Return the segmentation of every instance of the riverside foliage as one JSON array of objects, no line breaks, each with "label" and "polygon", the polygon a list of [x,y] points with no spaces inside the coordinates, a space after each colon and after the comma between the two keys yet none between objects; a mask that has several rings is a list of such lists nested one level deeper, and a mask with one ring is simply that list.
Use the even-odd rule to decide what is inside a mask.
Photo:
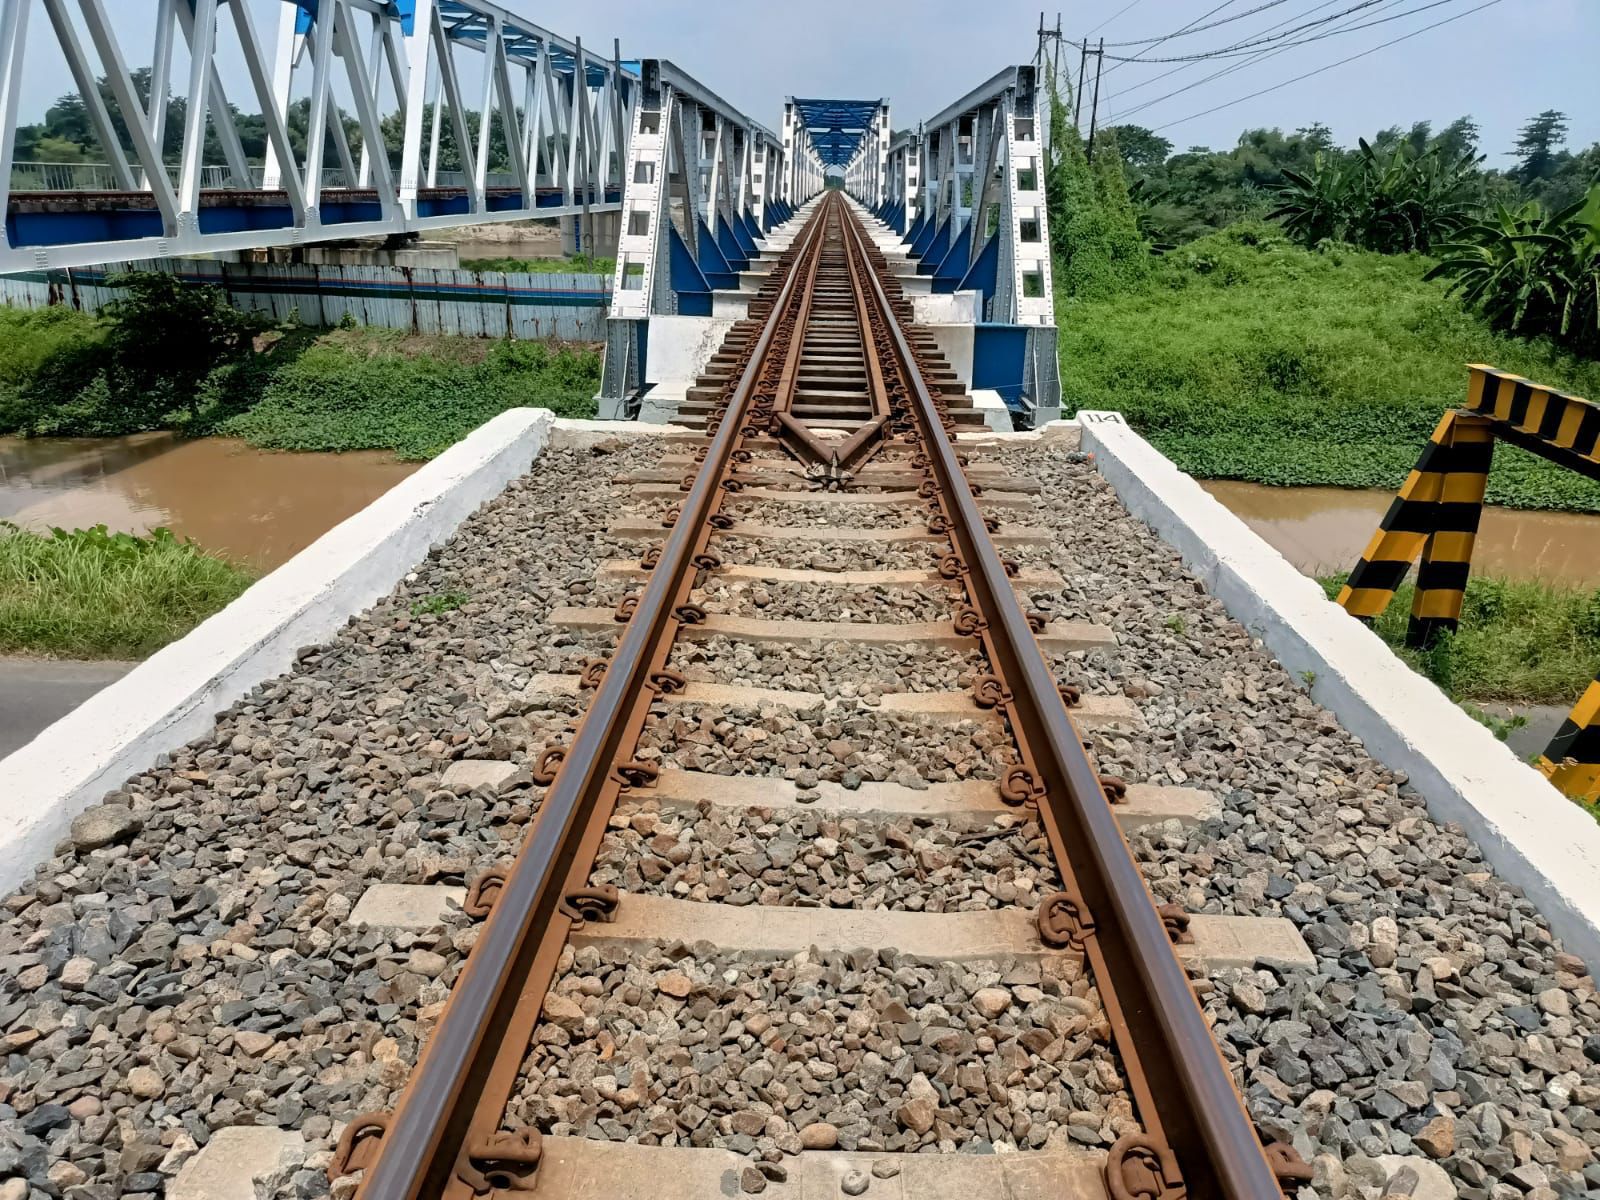
[{"label": "riverside foliage", "polygon": [[248,570],[178,539],[164,527],[143,537],[107,531],[104,525],[69,532],[59,529],[40,535],[0,521],[0,652],[22,652],[80,658],[140,658],[183,635],[199,622],[239,596],[255,578]]},{"label": "riverside foliage", "polygon": [[293,323],[271,328],[256,316],[235,311],[218,289],[179,284],[165,274],[129,273],[125,296],[95,318],[60,306],[34,311],[0,307],[0,432],[36,436],[116,436],[169,427],[193,435],[227,432],[268,448],[307,450],[390,449],[407,458],[429,458],[505,408],[540,404],[566,416],[592,416],[600,369],[599,355],[588,348],[463,338],[427,337],[380,329],[313,330]]},{"label": "riverside foliage", "polygon": [[[1183,469],[1201,477],[1243,479],[1266,484],[1397,488],[1442,414],[1465,398],[1468,362],[1486,362],[1579,395],[1600,396],[1600,367],[1545,340],[1500,334],[1424,278],[1433,263],[1422,255],[1387,255],[1335,245],[1312,251],[1296,246],[1274,224],[1247,222],[1189,244],[1156,260],[1151,278],[1136,288],[1063,304],[1060,321],[1064,409],[1115,408]],[[1489,480],[1491,504],[1600,512],[1600,486],[1516,448],[1500,446]]]}]

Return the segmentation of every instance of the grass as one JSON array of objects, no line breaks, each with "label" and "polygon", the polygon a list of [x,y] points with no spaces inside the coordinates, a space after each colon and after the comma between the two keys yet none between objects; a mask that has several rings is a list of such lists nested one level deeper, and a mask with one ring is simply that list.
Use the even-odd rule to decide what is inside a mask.
[{"label": "grass", "polygon": [[[1116,409],[1183,469],[1202,478],[1237,478],[1265,484],[1397,488],[1446,408],[1464,402],[1468,362],[1485,362],[1580,395],[1600,398],[1600,364],[1568,355],[1544,341],[1500,336],[1423,276],[1430,262],[1420,256],[1387,256],[1344,248],[1313,252],[1290,245],[1272,226],[1240,224],[1165,256],[1150,284],[1108,298],[1076,301],[1058,297],[1064,407]],[[1600,485],[1508,445],[1497,448],[1488,499],[1503,506],[1600,512]]]},{"label": "grass", "polygon": [[479,272],[528,273],[590,273],[611,276],[615,270],[615,259],[580,254],[568,257],[534,258],[518,258],[510,257],[461,259],[460,269]]},{"label": "grass", "polygon": [[411,607],[412,616],[418,616],[428,614],[437,615],[457,609],[470,600],[470,594],[457,590],[453,590],[442,593],[428,596],[413,603]]},{"label": "grass", "polygon": [[[550,407],[559,416],[593,417],[600,376],[600,355],[585,348],[549,348],[540,343],[454,338],[420,338],[397,330],[366,329],[329,331],[271,372],[245,410],[213,422],[206,431],[241,437],[262,448],[305,451],[391,450],[405,460],[432,458],[478,426],[511,407]],[[231,400],[225,395],[218,401],[225,409]]]},{"label": "grass", "polygon": [[[1600,670],[1600,590],[1560,586],[1543,582],[1481,577],[1469,579],[1459,630],[1424,652],[1404,646],[1413,588],[1405,584],[1375,624],[1376,632],[1412,667],[1438,684],[1449,696],[1472,711],[1474,701],[1572,705]],[[1342,574],[1318,580],[1333,600],[1346,577]]]},{"label": "grass", "polygon": [[91,529],[37,534],[0,521],[0,651],[77,658],[142,658],[177,638],[240,595],[254,580],[250,572],[159,529],[144,537],[108,533],[104,524]]}]

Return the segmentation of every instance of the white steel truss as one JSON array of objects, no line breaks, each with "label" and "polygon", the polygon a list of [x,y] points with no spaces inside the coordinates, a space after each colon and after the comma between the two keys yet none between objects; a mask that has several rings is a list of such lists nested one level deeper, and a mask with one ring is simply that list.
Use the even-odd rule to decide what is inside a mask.
[{"label": "white steel truss", "polygon": [[716,288],[733,288],[781,205],[788,156],[774,133],[732,107],[667,60],[645,59],[640,64],[639,102],[633,110],[601,396],[604,415],[621,415],[641,382],[644,328],[652,316],[681,314],[710,315],[710,292]]},{"label": "white steel truss", "polygon": [[889,103],[883,100],[870,120],[868,128],[845,171],[845,187],[854,196],[870,207],[876,208],[885,202],[887,194],[891,129]]},{"label": "white steel truss", "polygon": [[825,168],[811,144],[791,98],[785,101],[782,125],[785,168],[779,194],[781,199],[790,206],[797,207],[823,189],[826,184]]},{"label": "white steel truss", "polygon": [[[319,0],[314,6],[281,0],[274,43],[269,46],[255,28],[248,0],[147,0],[157,16],[148,105],[138,88],[105,0],[0,0],[0,212],[13,215],[15,233],[0,234],[0,272],[401,234],[460,224],[538,218],[578,218],[618,211],[639,80],[614,44],[609,57],[596,55],[487,0]],[[49,202],[11,189],[22,59],[31,12],[42,9],[77,86],[125,211],[144,215],[139,236],[88,237],[95,223],[71,221],[72,212],[94,208],[82,194],[49,193]],[[239,109],[261,112],[267,141],[265,162],[249,163],[232,120],[215,54],[222,15],[228,15],[244,62]],[[186,105],[180,146],[164,145],[168,89],[175,82]],[[290,96],[310,96],[304,148],[297,154],[289,136]],[[125,121],[132,154],[124,150],[95,80],[102,75]],[[480,54],[481,90],[467,96],[457,53]],[[460,170],[441,172],[441,129],[448,120]],[[173,52],[181,37],[190,52],[187,80],[171,80]],[[202,160],[209,125],[222,149],[224,175]],[[507,148],[507,171],[489,173],[497,121]],[[384,119],[401,130],[399,146],[385,143]],[[359,150],[352,152],[346,117],[360,130]]]},{"label": "white steel truss", "polygon": [[1045,180],[1044,116],[1037,111],[1034,68],[1022,66],[1006,69],[911,132],[896,137],[887,152],[885,195],[878,206],[889,213],[892,223],[916,245],[937,238],[944,247],[955,247],[969,230],[964,263],[953,264],[965,273],[998,238],[998,261],[992,299],[982,318],[997,323],[1050,326],[1055,324]]}]

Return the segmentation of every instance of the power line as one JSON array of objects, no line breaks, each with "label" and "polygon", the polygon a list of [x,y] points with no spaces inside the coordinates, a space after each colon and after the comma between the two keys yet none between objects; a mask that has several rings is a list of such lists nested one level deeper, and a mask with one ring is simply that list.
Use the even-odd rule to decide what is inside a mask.
[{"label": "power line", "polygon": [[[1191,62],[1173,68],[1122,89],[1106,98],[1108,103],[1134,91],[1143,89],[1171,76],[1191,69],[1198,64]],[[1341,0],[1320,0],[1322,2],[1298,16],[1308,16]],[[1258,32],[1267,33],[1279,28],[1298,17],[1291,15]],[[1391,3],[1399,3],[1403,0],[1391,0]]]},{"label": "power line", "polygon": [[[1263,46],[1275,44],[1300,32],[1318,27],[1339,18],[1384,2],[1384,0],[1363,0],[1363,3],[1324,18],[1269,37],[1261,37],[1190,55],[1143,59],[1120,58],[1111,55],[1113,61],[1138,61],[1152,63],[1197,62],[1222,58],[1248,56]],[[1343,33],[1358,31],[1432,9],[1457,0],[1432,0],[1430,2],[1404,12],[1312,35],[1286,44],[1293,46],[1305,45]]]},{"label": "power line", "polygon": [[1132,2],[1126,5],[1112,16],[1090,30],[1085,36],[1085,42],[1087,39],[1087,35],[1091,35],[1112,22],[1144,1],[1142,0],[1132,0]]},{"label": "power line", "polygon": [[[1185,35],[1201,32],[1245,18],[1288,2],[1288,0],[1267,0],[1267,2],[1241,13],[1236,14],[1208,24],[1190,28],[1179,31]],[[1113,48],[1141,45],[1162,41],[1168,39],[1151,37],[1107,44]],[[1089,32],[1091,34],[1108,22],[1104,22]],[[1168,35],[1169,38],[1178,35]]]},{"label": "power line", "polygon": [[1157,127],[1157,131],[1179,125],[1269,93],[1351,62],[1434,29],[1478,12],[1501,2],[1501,0],[1487,0],[1474,8],[1440,20],[1343,59],[1242,97]]},{"label": "power line", "polygon": [[[1222,2],[1185,25],[1157,40],[1149,49],[1153,50],[1166,41],[1181,34],[1199,24],[1223,9],[1238,1],[1236,0],[1224,0]],[[1107,74],[1115,71],[1129,61],[1138,61],[1145,52],[1140,52],[1140,55],[1114,63]]]},{"label": "power line", "polygon": [[[1200,79],[1149,100],[1143,101],[1118,113],[1109,120],[1114,122],[1136,114],[1163,101],[1281,54],[1295,47],[1298,43],[1260,49],[1243,62],[1235,63]],[[1385,0],[1384,8],[1392,8],[1408,0]],[[1171,74],[1197,64],[1191,63],[1165,74]],[[1132,87],[1117,95],[1126,94]]]}]

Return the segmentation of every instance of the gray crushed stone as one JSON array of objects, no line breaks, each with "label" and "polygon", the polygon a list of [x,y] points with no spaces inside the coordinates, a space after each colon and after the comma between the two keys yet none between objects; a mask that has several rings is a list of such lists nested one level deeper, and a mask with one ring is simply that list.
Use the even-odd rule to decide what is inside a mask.
[{"label": "gray crushed stone", "polygon": [[800,1130],[821,1121],[835,1126],[842,1150],[980,1150],[1105,1146],[1136,1125],[1100,1020],[1098,1001],[1074,958],[979,964],[917,964],[888,951],[799,955],[784,961],[729,954],[703,943],[646,949],[594,946],[567,952],[545,1008],[549,1016],[528,1056],[507,1115],[511,1126],[533,1124],[547,1132],[656,1145],[718,1146],[774,1162],[801,1150]]},{"label": "gray crushed stone", "polygon": [[624,891],[735,905],[800,906],[933,912],[972,911],[1012,906],[1032,908],[1041,895],[1061,887],[1046,840],[1036,821],[1006,812],[977,827],[926,818],[877,819],[806,812],[777,814],[770,810],[735,810],[703,805],[697,809],[659,809],[648,801],[641,808],[616,814],[598,855],[591,883],[613,883]]},{"label": "gray crushed stone", "polygon": [[1060,672],[1134,698],[1147,726],[1136,738],[1090,733],[1103,769],[1135,780],[1207,788],[1224,802],[1221,817],[1188,831],[1173,823],[1136,834],[1132,843],[1158,898],[1196,912],[1289,917],[1318,957],[1316,972],[1255,971],[1219,976],[1206,1000],[1223,1051],[1241,1072],[1249,1109],[1264,1131],[1292,1142],[1317,1170],[1316,1193],[1337,1200],[1376,1197],[1390,1182],[1380,1156],[1416,1156],[1442,1167],[1461,1200],[1512,1200],[1600,1194],[1600,1000],[1581,960],[1564,953],[1532,902],[1496,875],[1459,825],[1434,821],[1404,777],[1383,767],[1187,575],[1171,548],[1127,513],[1092,468],[1036,449],[1008,449],[983,456],[1040,479],[1045,488],[1027,521],[1059,532],[1059,557],[1079,565],[1059,595],[1061,616],[1111,624],[1122,643],[1116,655],[1081,654],[1057,660]]}]

